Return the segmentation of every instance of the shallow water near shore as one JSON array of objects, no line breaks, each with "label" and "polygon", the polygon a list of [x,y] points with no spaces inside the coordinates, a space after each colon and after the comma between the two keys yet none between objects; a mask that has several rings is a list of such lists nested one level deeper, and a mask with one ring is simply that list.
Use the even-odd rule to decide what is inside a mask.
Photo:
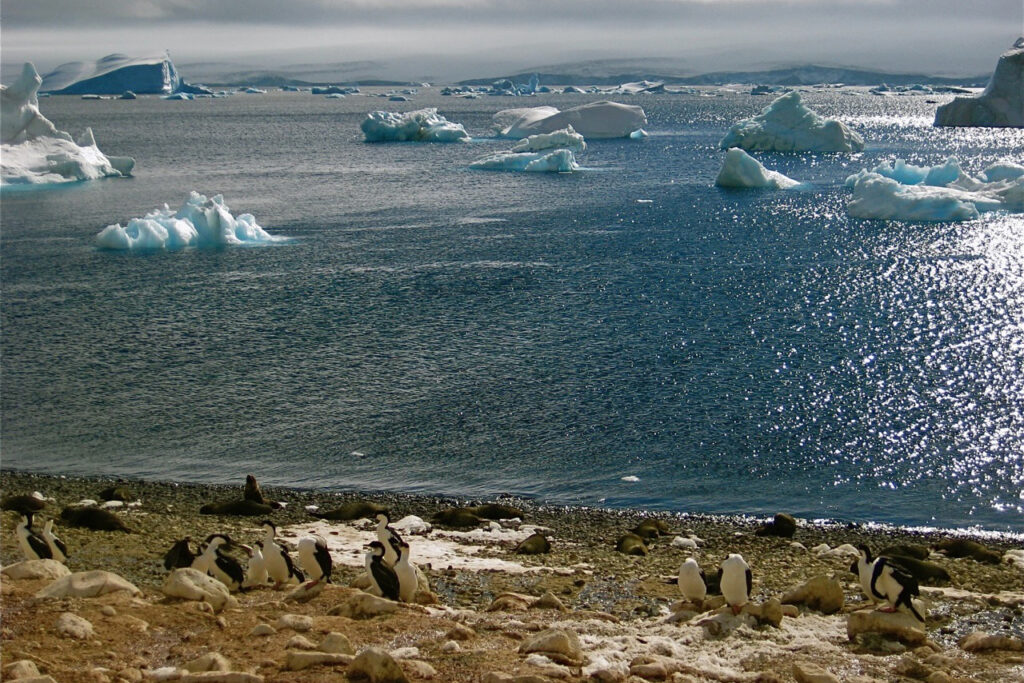
[{"label": "shallow water near shore", "polygon": [[[501,108],[550,104],[564,108],[588,101],[582,97],[452,99],[427,89],[407,104],[357,97],[329,101],[304,93],[275,93],[191,102],[45,99],[42,111],[64,130],[91,126],[105,153],[136,157],[135,178],[3,195],[0,274],[3,291],[2,426],[4,467],[34,472],[228,484],[253,471],[265,484],[322,490],[374,490],[481,498],[507,493],[550,503],[761,516],[783,510],[801,517],[1024,532],[1024,325],[1024,219],[997,214],[964,225],[858,221],[845,215],[845,176],[897,156],[918,164],[938,164],[954,153],[971,173],[1024,147],[1021,131],[934,129],[925,97],[878,97],[812,90],[804,98],[819,113],[845,120],[869,142],[861,155],[762,155],[764,165],[812,185],[802,192],[722,191],[712,185],[723,156],[716,144],[732,122],[758,113],[771,100],[744,95],[616,97],[646,108],[650,137],[640,141],[593,141],[579,161],[593,172],[545,177],[469,171],[468,162],[508,144],[490,137],[489,116]],[[124,255],[95,249],[94,237],[104,226],[184,201],[190,190],[222,195],[234,213],[252,213],[263,228],[292,240],[272,247]],[[434,106],[477,138],[471,145],[365,144],[357,127],[368,110]]]}]

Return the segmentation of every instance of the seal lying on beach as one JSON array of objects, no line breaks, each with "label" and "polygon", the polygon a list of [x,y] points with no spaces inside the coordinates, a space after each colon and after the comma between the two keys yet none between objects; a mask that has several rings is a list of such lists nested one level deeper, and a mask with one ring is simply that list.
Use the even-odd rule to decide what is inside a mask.
[{"label": "seal lying on beach", "polygon": [[628,532],[618,538],[616,542],[616,550],[627,555],[646,556],[648,553],[647,546],[642,536],[632,532]]},{"label": "seal lying on beach", "polygon": [[550,553],[551,547],[550,542],[544,534],[538,531],[525,539],[516,546],[514,550],[515,554],[525,554],[530,555]]},{"label": "seal lying on beach", "polygon": [[386,506],[381,505],[368,501],[354,501],[342,505],[339,507],[326,512],[310,512],[309,514],[316,518],[334,521],[347,521],[364,518],[372,518],[379,513],[386,513],[388,510]]},{"label": "seal lying on beach", "polygon": [[476,513],[474,508],[469,507],[467,508],[448,508],[438,511],[432,518],[432,522],[439,525],[457,528],[467,528],[476,526],[484,520]]},{"label": "seal lying on beach", "polygon": [[117,515],[107,510],[91,506],[70,506],[64,508],[61,513],[61,519],[68,525],[103,531],[121,531],[127,533],[133,533]]},{"label": "seal lying on beach", "polygon": [[969,557],[977,561],[992,564],[999,564],[1002,558],[1001,554],[988,548],[979,542],[961,538],[943,540],[934,545],[937,549],[946,553],[948,557],[957,558]]},{"label": "seal lying on beach", "polygon": [[643,538],[646,542],[671,533],[670,529],[664,521],[652,518],[647,518],[640,522],[631,532]]}]

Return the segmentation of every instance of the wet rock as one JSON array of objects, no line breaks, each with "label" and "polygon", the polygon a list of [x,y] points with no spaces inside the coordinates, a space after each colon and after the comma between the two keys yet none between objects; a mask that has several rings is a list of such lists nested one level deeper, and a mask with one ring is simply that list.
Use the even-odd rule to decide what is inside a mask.
[{"label": "wet rock", "polygon": [[924,625],[907,612],[883,612],[875,610],[861,610],[852,613],[848,616],[847,627],[848,638],[852,641],[856,640],[858,635],[868,633],[874,633],[887,637],[891,637],[906,645],[914,646],[924,644],[926,640]]},{"label": "wet rock", "polygon": [[328,614],[332,616],[342,616],[353,619],[366,619],[397,612],[399,608],[398,603],[366,593],[357,593],[343,603],[329,610]]},{"label": "wet rock", "polygon": [[58,634],[67,637],[84,640],[93,637],[94,633],[92,624],[87,620],[79,616],[69,612],[64,612],[58,618],[56,624],[56,630]]},{"label": "wet rock", "polygon": [[141,591],[133,584],[116,574],[101,570],[95,570],[71,574],[58,579],[46,587],[36,593],[35,597],[52,599],[69,598],[91,598],[111,593],[124,591],[136,595],[142,595]]},{"label": "wet rock", "polygon": [[793,516],[786,513],[777,513],[774,517],[773,521],[763,526],[754,533],[758,536],[771,536],[783,538],[792,538],[795,533],[797,526],[796,520]]},{"label": "wet rock", "polygon": [[961,639],[959,644],[962,649],[968,652],[978,652],[994,650],[1020,651],[1024,650],[1024,640],[1010,636],[1002,635],[994,635],[979,631],[975,631]]},{"label": "wet rock", "polygon": [[819,575],[812,578],[805,583],[787,592],[781,597],[780,602],[787,604],[804,604],[809,608],[827,614],[833,614],[842,609],[845,599],[842,585],[836,579],[823,575]]},{"label": "wet rock", "polygon": [[355,650],[347,636],[338,632],[329,632],[322,640],[319,646],[319,650],[326,653],[336,654],[355,655]]},{"label": "wet rock", "polygon": [[334,666],[347,666],[353,661],[354,657],[348,654],[292,650],[287,652],[285,662],[284,669],[290,671],[300,671],[315,666],[327,665]]},{"label": "wet rock", "polygon": [[237,601],[231,596],[227,586],[213,578],[195,569],[189,568],[179,568],[171,572],[167,577],[162,587],[163,594],[167,596],[187,600],[209,603],[215,611],[219,612],[226,606],[237,606]]},{"label": "wet rock", "polygon": [[27,560],[4,567],[0,572],[4,577],[14,580],[22,580],[59,579],[70,575],[71,571],[62,563],[52,559],[42,559],[38,560]]},{"label": "wet rock", "polygon": [[347,671],[349,681],[367,681],[371,683],[408,683],[408,679],[399,665],[391,655],[382,649],[370,647],[364,650],[352,660]]},{"label": "wet rock", "polygon": [[583,657],[579,638],[574,630],[559,628],[553,628],[545,630],[526,639],[519,647],[519,652],[523,654],[540,653],[558,663],[573,666],[581,666]]},{"label": "wet rock", "polygon": [[212,652],[203,655],[194,660],[183,665],[182,668],[191,673],[208,672],[224,672],[231,671],[231,665],[229,660],[219,653]]},{"label": "wet rock", "polygon": [[817,665],[805,662],[795,662],[793,665],[793,674],[797,683],[840,683],[840,679],[834,675]]},{"label": "wet rock", "polygon": [[279,617],[276,623],[277,630],[290,629],[299,632],[307,632],[313,627],[313,618],[307,615],[291,614],[286,614]]}]

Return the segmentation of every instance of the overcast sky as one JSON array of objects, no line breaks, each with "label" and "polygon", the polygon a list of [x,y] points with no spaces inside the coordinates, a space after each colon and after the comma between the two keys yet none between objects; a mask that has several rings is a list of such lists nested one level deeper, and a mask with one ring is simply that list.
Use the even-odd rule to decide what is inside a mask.
[{"label": "overcast sky", "polygon": [[1024,32],[1024,0],[2,0],[0,7],[0,51],[5,68],[32,60],[43,74],[64,61],[93,61],[113,51],[141,57],[170,50],[176,64],[216,60],[263,65],[368,60],[404,64],[410,78],[463,65],[468,71],[501,68],[510,73],[546,65],[603,58],[664,58],[695,72],[740,68],[753,69],[808,62],[947,75],[990,74],[998,57]]}]

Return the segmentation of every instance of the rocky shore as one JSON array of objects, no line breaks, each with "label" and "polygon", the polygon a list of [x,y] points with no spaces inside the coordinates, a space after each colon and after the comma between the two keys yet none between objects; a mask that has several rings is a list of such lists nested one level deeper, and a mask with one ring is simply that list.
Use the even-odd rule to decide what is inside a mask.
[{"label": "rocky shore", "polygon": [[[51,477],[0,471],[1,496],[39,492],[49,500],[40,518],[53,518],[71,553],[66,565],[74,581],[34,568],[27,575],[15,570],[22,558],[14,532],[19,515],[5,510],[2,519],[2,680],[111,681],[173,680],[220,681],[420,680],[486,682],[702,680],[727,681],[1024,681],[1024,559],[1019,540],[980,538],[991,553],[982,560],[932,552],[927,561],[948,573],[949,579],[921,586],[924,626],[906,614],[885,615],[867,606],[850,568],[850,544],[867,543],[874,551],[900,543],[933,548],[948,536],[895,529],[798,522],[792,536],[757,535],[766,520],[539,506],[526,501],[496,501],[522,509],[521,520],[483,521],[460,529],[430,522],[440,510],[481,502],[383,494],[361,495],[264,488],[263,495],[284,505],[269,514],[288,543],[311,531],[327,537],[335,563],[332,584],[307,594],[292,587],[255,589],[223,599],[191,600],[168,596],[163,555],[177,539],[221,532],[248,544],[260,537],[258,517],[198,513],[205,504],[241,499],[242,486],[218,486]],[[392,603],[360,591],[363,546],[374,530],[369,520],[330,521],[314,518],[308,510],[330,511],[357,500],[387,506],[393,521],[408,518],[403,533],[431,588],[422,604]],[[714,595],[699,605],[683,603],[674,578],[681,562],[693,555],[710,576],[730,553],[741,553],[753,569],[752,603],[736,616]],[[61,524],[61,509],[119,486],[127,500],[111,509],[132,532],[90,530]],[[645,544],[646,555],[628,555],[615,550],[622,535],[651,518],[665,531]],[[90,598],[65,591],[65,584],[86,585],[86,573],[97,569],[119,576],[128,586],[105,579]],[[537,530],[550,540],[550,553],[518,555],[514,547]]]}]

